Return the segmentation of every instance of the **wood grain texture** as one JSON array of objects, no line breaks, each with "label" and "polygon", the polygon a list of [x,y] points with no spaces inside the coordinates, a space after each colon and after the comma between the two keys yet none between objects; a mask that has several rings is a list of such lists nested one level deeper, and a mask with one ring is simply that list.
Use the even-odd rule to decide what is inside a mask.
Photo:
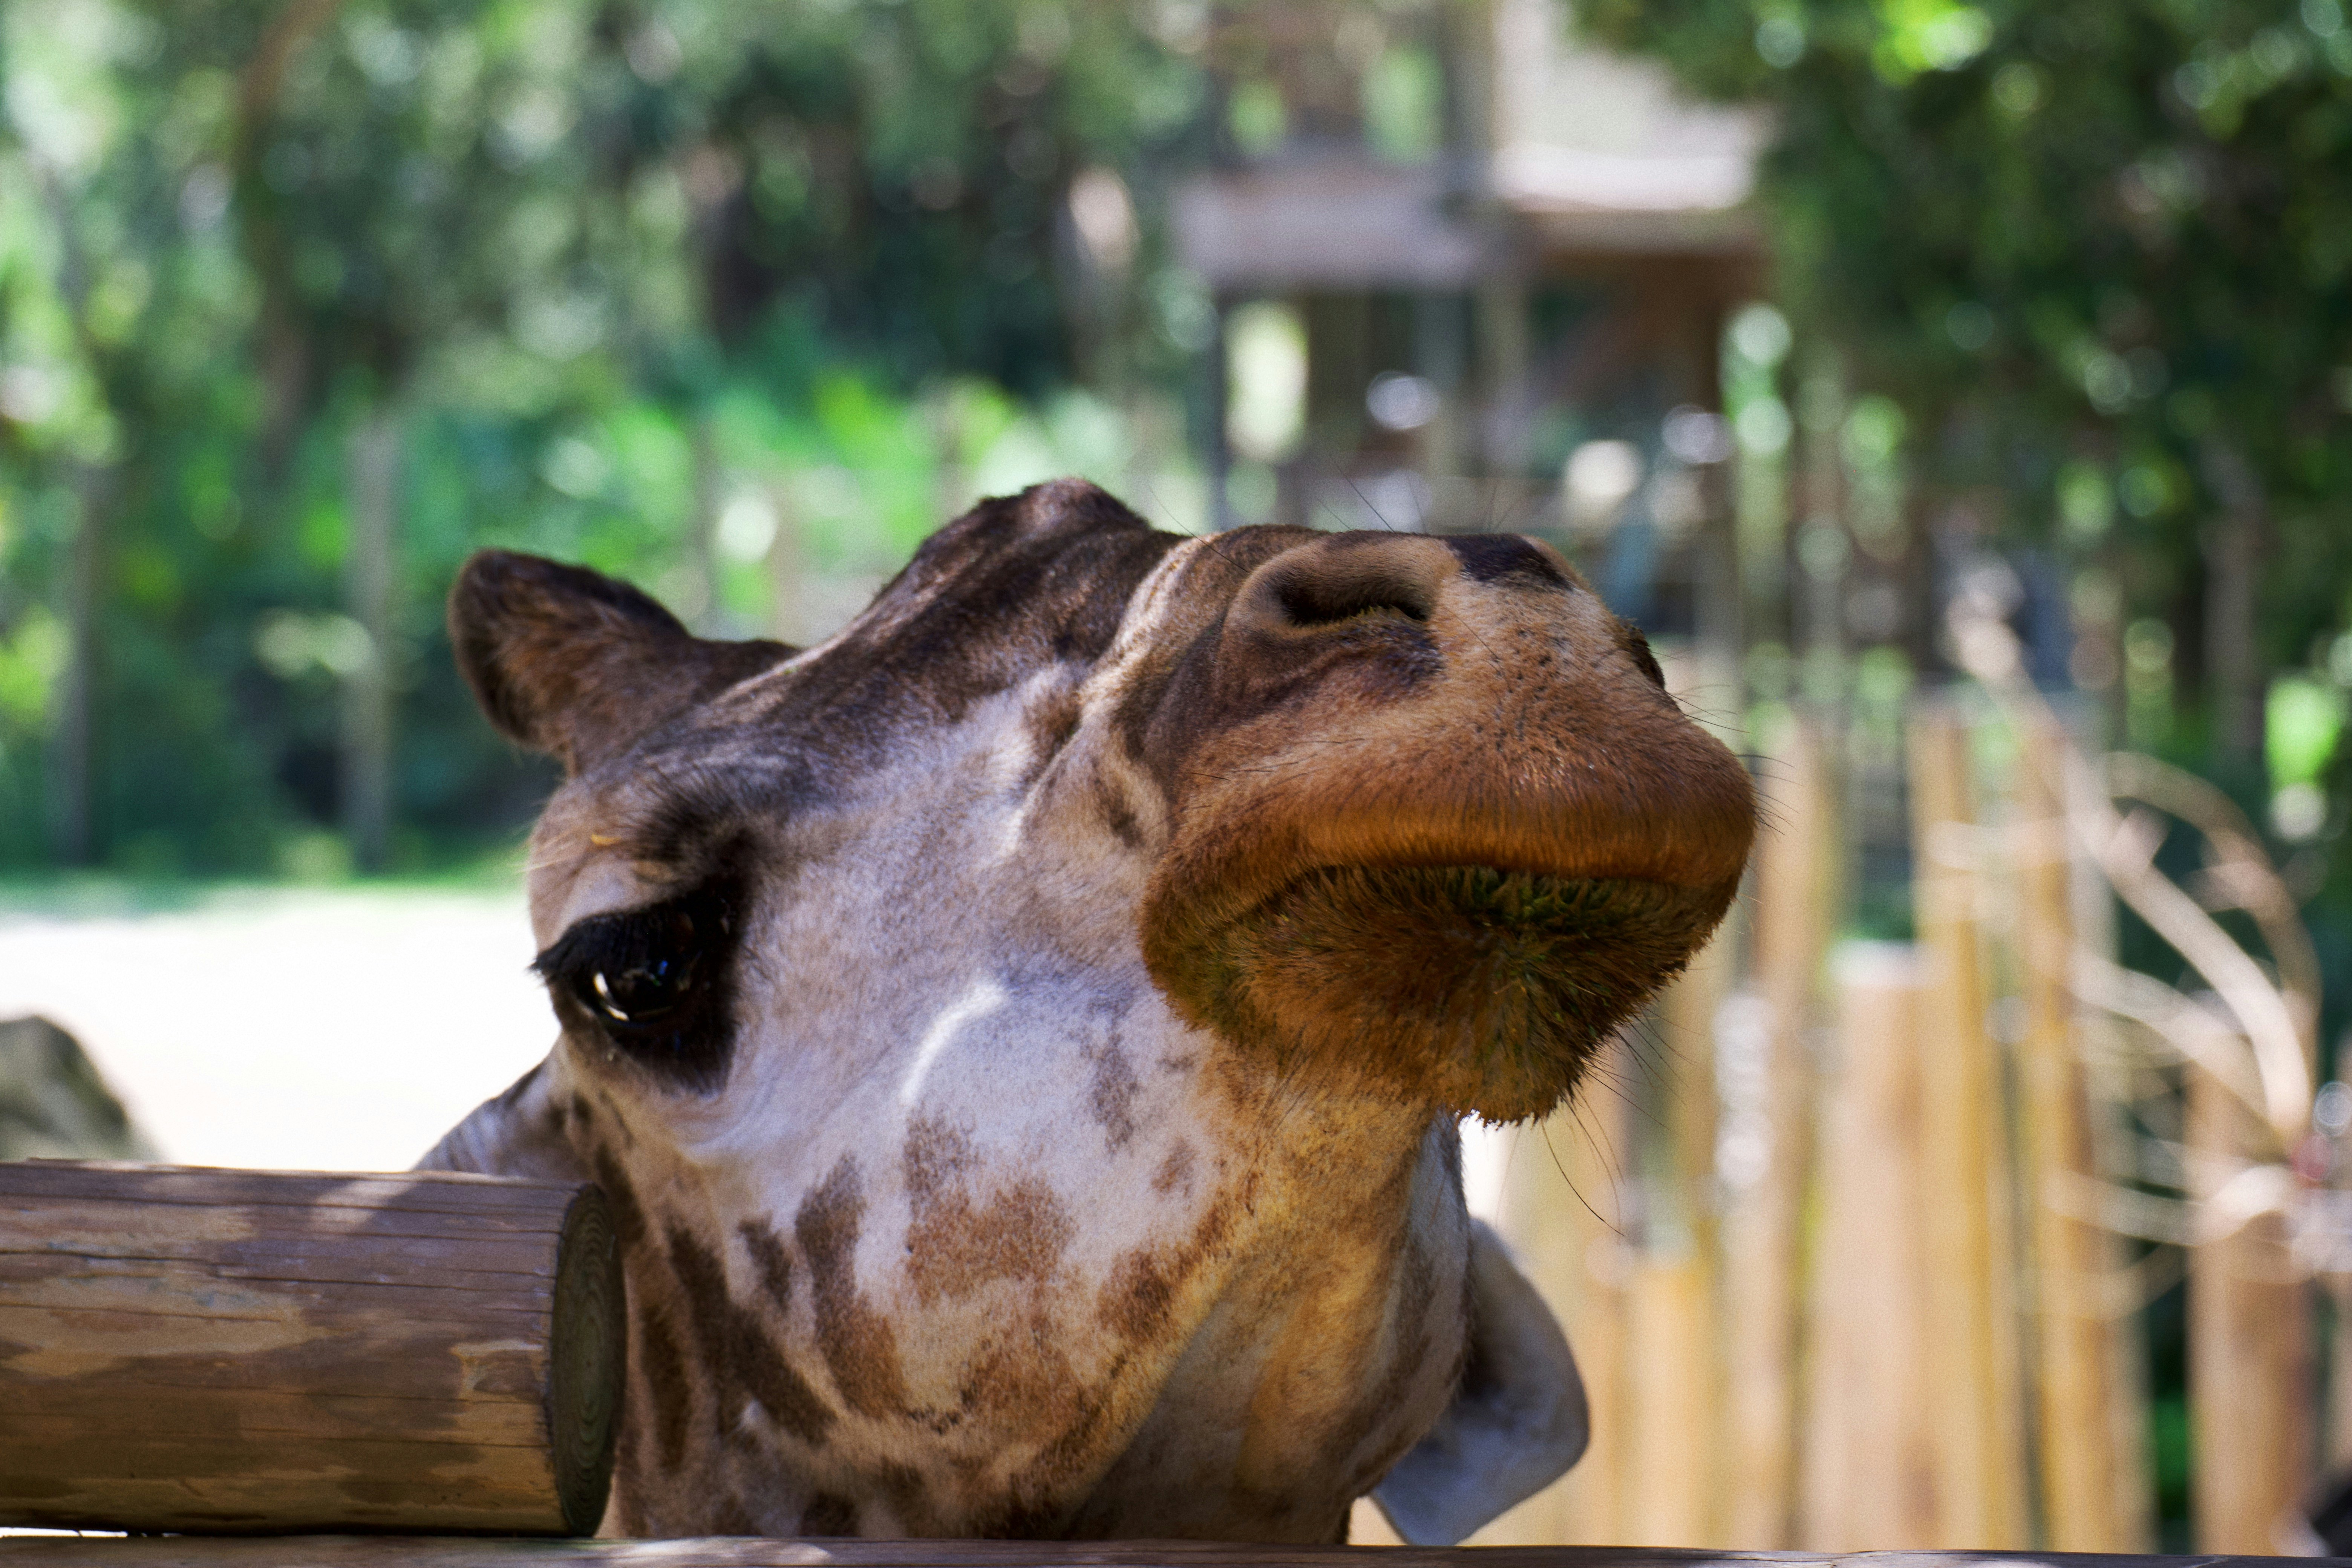
[{"label": "wood grain texture", "polygon": [[0,1539],[0,1563],[9,1568],[499,1568],[507,1563],[576,1568],[1706,1568],[1711,1564],[1758,1563],[1790,1568],[2230,1568],[2346,1560],[1923,1552],[1842,1553],[1747,1552],[1623,1547],[1492,1547],[1462,1549],[1283,1546],[1190,1542],[810,1541],[740,1538],[654,1541],[529,1541],[310,1537],[289,1538]]},{"label": "wood grain texture", "polygon": [[325,1529],[576,1534],[593,1529],[604,1506],[619,1373],[621,1287],[609,1214],[593,1187],[437,1173],[379,1176],[37,1162],[0,1165],[0,1525],[266,1533]]}]

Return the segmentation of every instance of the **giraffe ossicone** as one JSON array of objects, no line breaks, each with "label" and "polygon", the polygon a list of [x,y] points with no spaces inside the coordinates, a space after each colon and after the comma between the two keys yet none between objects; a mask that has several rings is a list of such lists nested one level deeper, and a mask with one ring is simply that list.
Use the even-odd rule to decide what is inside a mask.
[{"label": "giraffe ossicone", "polygon": [[1667,697],[1647,648],[1548,549],[1527,541],[1250,529],[1194,540],[1155,531],[1095,487],[1066,480],[982,504],[937,534],[845,631],[814,648],[698,640],[637,591],[584,571],[502,552],[476,556],[451,595],[453,647],[492,722],[568,769],[531,838],[529,900],[561,1036],[542,1066],[452,1130],[427,1166],[596,1179],[619,1216],[628,1300],[627,1391],[607,1532],[1333,1539],[1367,1493],[1415,1541],[1454,1541],[1566,1469],[1584,1446],[1584,1402],[1559,1329],[1462,1199],[1457,1120],[1538,1116],[1571,1093],[1592,1050],[1703,942],[1733,897],[1755,816],[1745,770]]}]

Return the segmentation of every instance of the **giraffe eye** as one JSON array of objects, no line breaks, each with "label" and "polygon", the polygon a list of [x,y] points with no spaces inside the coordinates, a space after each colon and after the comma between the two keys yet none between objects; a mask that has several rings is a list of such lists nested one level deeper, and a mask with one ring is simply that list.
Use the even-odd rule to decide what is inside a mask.
[{"label": "giraffe eye", "polygon": [[[624,966],[596,967],[586,973],[584,985],[575,984],[574,991],[580,1001],[607,1022],[625,1026],[642,1026],[667,1020],[692,999],[700,954],[688,946],[666,952],[644,953]],[[683,936],[691,941],[690,922]]]},{"label": "giraffe eye", "polygon": [[724,1024],[718,998],[735,931],[733,901],[722,889],[704,889],[657,905],[593,917],[574,924],[532,964],[562,1005],[568,1001],[615,1043],[638,1055],[688,1061],[709,1055],[709,1036]]}]

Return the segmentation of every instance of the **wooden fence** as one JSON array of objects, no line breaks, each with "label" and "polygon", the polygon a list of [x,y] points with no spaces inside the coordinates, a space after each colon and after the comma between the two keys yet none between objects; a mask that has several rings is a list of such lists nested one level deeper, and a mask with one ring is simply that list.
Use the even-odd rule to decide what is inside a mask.
[{"label": "wooden fence", "polygon": [[[2292,958],[2220,952],[2210,915],[2149,868],[2149,808],[2118,815],[2116,795],[2157,796],[2200,828],[2242,903],[2278,902],[2230,825],[2119,763],[2103,772],[1993,660],[1970,705],[1916,704],[1904,736],[1914,935],[1907,942],[1837,941],[1853,843],[1837,732],[1799,719],[1760,763],[1770,822],[1734,920],[1631,1039],[1615,1045],[1580,1103],[1544,1126],[1505,1135],[1498,1223],[1567,1326],[1592,1400],[1595,1443],[1578,1469],[1477,1536],[1479,1542],[1637,1541],[1672,1546],[1828,1551],[1933,1547],[2136,1552],[2156,1544],[2145,1303],[2187,1267],[2196,1544],[2213,1552],[2316,1550],[2307,1524],[2322,1385],[2314,1363],[2313,1152],[2307,1132],[2315,996],[2299,995]],[[2114,886],[2169,925],[2228,1001],[2168,987],[2115,966]],[[2272,1016],[2300,1017],[2293,1071],[2263,1042]],[[2263,928],[2283,955],[2300,931]]]}]

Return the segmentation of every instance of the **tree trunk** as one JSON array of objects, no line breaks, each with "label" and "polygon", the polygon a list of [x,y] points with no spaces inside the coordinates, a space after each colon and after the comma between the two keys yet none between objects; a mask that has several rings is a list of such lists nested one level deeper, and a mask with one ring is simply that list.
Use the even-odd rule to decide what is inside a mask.
[{"label": "tree trunk", "polygon": [[393,666],[401,442],[398,416],[386,405],[371,409],[350,437],[347,454],[347,509],[350,527],[344,574],[348,612],[367,635],[364,657],[344,676],[341,796],[342,826],[357,865],[365,871],[381,871],[388,858],[393,801],[394,687]]},{"label": "tree trunk", "polygon": [[106,555],[106,513],[110,489],[110,470],[79,465],[72,477],[77,517],[68,556],[62,598],[67,633],[67,658],[60,680],[51,755],[54,850],[59,863],[83,867],[95,861],[98,848],[96,794],[96,694],[99,616],[102,605]]}]

